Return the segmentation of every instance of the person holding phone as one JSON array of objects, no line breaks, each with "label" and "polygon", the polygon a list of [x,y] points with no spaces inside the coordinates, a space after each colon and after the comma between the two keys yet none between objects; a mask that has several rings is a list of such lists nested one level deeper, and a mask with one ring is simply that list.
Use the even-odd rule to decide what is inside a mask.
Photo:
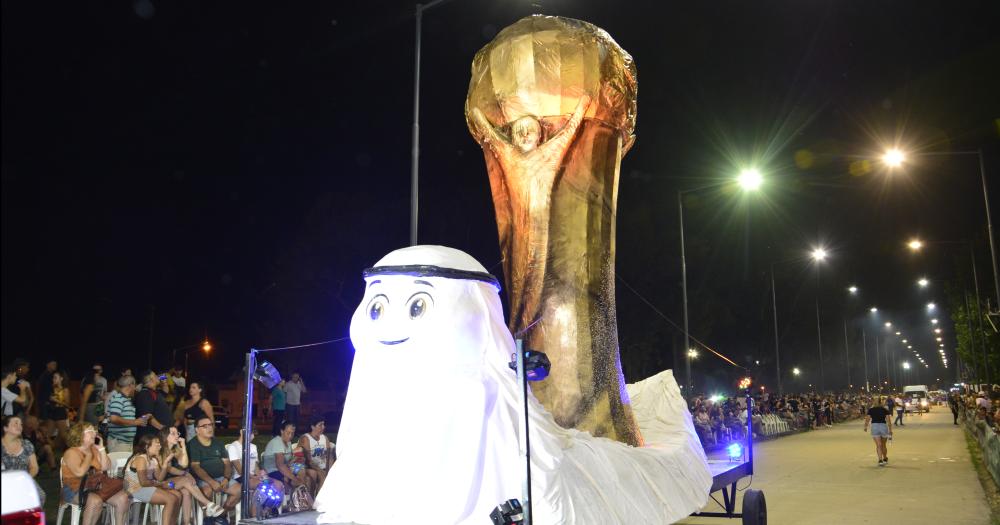
[{"label": "person holding phone", "polygon": [[887,454],[886,443],[892,436],[891,412],[884,405],[885,401],[879,397],[874,397],[865,419],[864,431],[867,432],[870,427],[878,458],[878,466],[882,467],[887,465],[888,461]]},{"label": "person holding phone", "polygon": [[75,424],[69,431],[67,437],[67,449],[64,454],[61,470],[62,474],[62,484],[61,491],[62,501],[83,506],[83,514],[79,525],[95,525],[101,514],[102,505],[105,501],[114,507],[116,515],[116,523],[126,523],[125,518],[129,504],[128,494],[122,489],[104,499],[95,491],[88,492],[84,501],[79,501],[84,477],[93,472],[108,471],[112,466],[101,438],[92,424],[84,422]]}]

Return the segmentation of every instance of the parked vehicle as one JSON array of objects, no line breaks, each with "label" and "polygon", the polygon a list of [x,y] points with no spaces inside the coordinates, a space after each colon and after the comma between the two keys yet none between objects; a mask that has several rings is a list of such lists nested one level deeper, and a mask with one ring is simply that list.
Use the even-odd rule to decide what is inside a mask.
[{"label": "parked vehicle", "polygon": [[903,390],[904,403],[906,412],[929,412],[931,405],[928,388],[924,385],[912,385],[910,386],[905,386]]},{"label": "parked vehicle", "polygon": [[39,494],[33,479],[27,472],[20,470],[2,472],[2,490],[0,490],[0,511],[2,511],[2,525],[45,525],[45,515],[41,505]]},{"label": "parked vehicle", "polygon": [[222,406],[212,406],[215,422],[216,427],[222,429],[229,429],[230,414],[229,410]]}]

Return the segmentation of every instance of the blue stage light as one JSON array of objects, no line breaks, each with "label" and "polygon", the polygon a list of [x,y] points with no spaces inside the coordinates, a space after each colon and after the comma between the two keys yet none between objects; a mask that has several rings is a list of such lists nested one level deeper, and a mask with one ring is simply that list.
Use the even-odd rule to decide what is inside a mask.
[{"label": "blue stage light", "polygon": [[730,459],[734,459],[741,458],[743,454],[742,446],[737,441],[728,445],[727,450]]}]

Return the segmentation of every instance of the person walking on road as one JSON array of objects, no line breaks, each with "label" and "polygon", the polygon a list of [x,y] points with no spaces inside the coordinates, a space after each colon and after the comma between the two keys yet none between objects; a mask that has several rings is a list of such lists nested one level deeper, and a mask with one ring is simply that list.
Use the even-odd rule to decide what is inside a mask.
[{"label": "person walking on road", "polygon": [[905,410],[904,404],[901,398],[898,395],[894,400],[896,415],[896,417],[893,423],[899,426],[905,426],[902,421]]},{"label": "person walking on road", "polygon": [[884,400],[878,397],[874,398],[865,420],[864,430],[866,433],[871,426],[871,434],[874,441],[877,454],[879,459],[878,464],[880,467],[885,466],[888,462],[886,446],[887,440],[892,437],[891,412],[884,406]]}]

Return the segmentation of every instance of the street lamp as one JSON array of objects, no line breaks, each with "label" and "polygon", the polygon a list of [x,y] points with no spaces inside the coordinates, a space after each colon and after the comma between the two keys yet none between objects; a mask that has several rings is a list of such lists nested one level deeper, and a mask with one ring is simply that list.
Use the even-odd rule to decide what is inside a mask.
[{"label": "street lamp", "polygon": [[871,307],[869,311],[872,313],[876,313],[878,312],[878,308],[873,306],[874,307]]},{"label": "street lamp", "polygon": [[175,365],[177,352],[183,350],[184,352],[184,372],[186,378],[188,374],[189,355],[190,351],[200,347],[201,350],[207,355],[213,350],[213,346],[207,338],[202,342],[174,348],[171,350],[172,354],[172,361],[171,365]]},{"label": "street lamp", "polygon": [[938,319],[934,318],[935,319],[931,319],[931,323],[934,324],[938,324]]},{"label": "street lamp", "polygon": [[892,327],[892,323],[887,321],[884,325],[886,328],[890,328]]},{"label": "street lamp", "polygon": [[[686,190],[681,190],[677,192],[682,273],[682,294],[685,348],[691,348],[689,324],[686,259],[686,247],[684,231],[684,217],[683,198],[685,194],[717,187],[731,182],[725,181]],[[763,180],[759,171],[751,168],[742,171],[736,178],[736,182],[747,192],[759,188]],[[690,393],[692,388],[691,379],[690,358],[686,362],[686,383]]]},{"label": "street lamp", "polygon": [[917,282],[918,286],[922,287],[926,287],[930,284],[929,283],[928,279],[924,278],[920,278]]},{"label": "street lamp", "polygon": [[929,310],[934,310],[936,307],[935,303],[931,302],[929,302],[928,304],[927,302],[926,308]]},{"label": "street lamp", "polygon": [[799,368],[796,367],[792,369],[793,375],[797,376],[801,374],[801,372]]},{"label": "street lamp", "polygon": [[910,365],[909,362],[903,362],[902,365],[903,369],[908,370],[910,369]]},{"label": "street lamp", "polygon": [[898,149],[894,148],[885,152],[882,157],[883,162],[890,168],[897,168],[902,166],[906,156]]},{"label": "street lamp", "polygon": [[916,238],[912,238],[907,244],[908,248],[912,251],[919,251],[923,246],[923,242]]},{"label": "street lamp", "polygon": [[690,359],[694,359],[698,357],[698,353],[696,349],[692,348],[690,348],[687,353],[687,355]]},{"label": "street lamp", "polygon": [[858,287],[853,285],[848,288],[849,293],[853,294],[857,294],[858,290]]}]

